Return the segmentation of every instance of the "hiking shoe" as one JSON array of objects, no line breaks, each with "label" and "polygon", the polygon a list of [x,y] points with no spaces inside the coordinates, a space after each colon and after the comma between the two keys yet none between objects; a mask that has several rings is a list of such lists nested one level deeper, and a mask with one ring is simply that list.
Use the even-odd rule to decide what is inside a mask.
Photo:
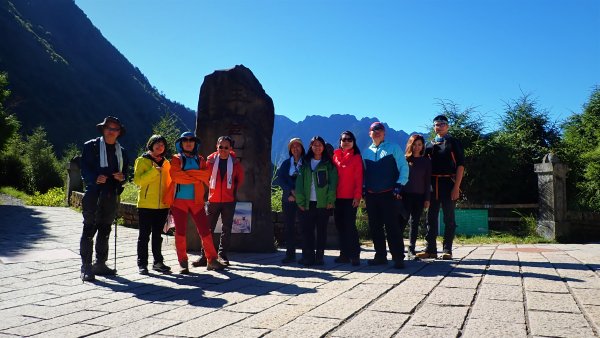
[{"label": "hiking shoe", "polygon": [[350,259],[347,257],[341,255],[333,260],[335,261],[333,262],[338,263],[350,263]]},{"label": "hiking shoe", "polygon": [[81,278],[83,282],[88,281],[93,281],[95,280],[95,276],[92,270],[92,266],[90,265],[84,265],[86,266],[82,266],[81,271],[80,278]]},{"label": "hiking shoe", "polygon": [[180,266],[180,268],[179,273],[181,274],[188,275],[190,273],[188,267],[188,261],[181,261],[183,262],[179,262]]},{"label": "hiking shoe", "polygon": [[395,262],[394,260],[394,265],[392,266],[396,269],[403,269],[405,267],[404,260],[396,260]]},{"label": "hiking shoe", "polygon": [[286,256],[286,257],[282,259],[282,263],[284,264],[288,264],[291,263],[296,262],[296,257],[294,256]]},{"label": "hiking shoe", "polygon": [[359,258],[355,258],[350,260],[351,261],[351,265],[354,266],[359,266],[360,264],[360,260]]},{"label": "hiking shoe", "polygon": [[207,266],[207,270],[211,271],[212,270],[217,271],[224,270],[226,266],[217,259],[212,259],[214,260],[208,261]]},{"label": "hiking shoe", "polygon": [[171,269],[168,265],[167,267],[163,262],[158,262],[153,264],[153,270],[163,273],[167,273],[171,271]]},{"label": "hiking shoe", "polygon": [[451,253],[444,253],[439,257],[443,260],[452,260],[452,258],[453,258]]},{"label": "hiking shoe", "polygon": [[433,259],[437,258],[437,254],[435,253],[431,253],[424,251],[422,252],[416,253],[415,257],[419,259],[428,259],[433,258]]},{"label": "hiking shoe", "polygon": [[192,266],[197,267],[207,266],[207,260],[205,256],[200,256],[197,260],[192,262]]},{"label": "hiking shoe", "polygon": [[96,263],[92,265],[92,270],[94,275],[109,276],[116,275],[117,271],[116,269],[112,269],[108,267],[105,263],[100,263]]},{"label": "hiking shoe", "polygon": [[139,270],[139,274],[144,275],[149,275],[149,272],[147,267],[140,267],[138,268]]},{"label": "hiking shoe", "polygon": [[218,261],[222,264],[226,266],[229,266],[230,264],[229,260],[226,254],[221,253],[221,254],[218,255]]},{"label": "hiking shoe", "polygon": [[376,258],[368,260],[368,265],[373,266],[380,265],[384,265],[388,263],[387,258],[377,258],[376,256]]}]

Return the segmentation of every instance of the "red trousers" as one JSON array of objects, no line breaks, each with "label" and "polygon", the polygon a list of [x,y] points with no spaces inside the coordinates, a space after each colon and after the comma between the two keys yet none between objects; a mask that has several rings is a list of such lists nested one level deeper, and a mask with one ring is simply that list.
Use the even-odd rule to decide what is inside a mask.
[{"label": "red trousers", "polygon": [[187,251],[186,234],[188,215],[190,213],[198,231],[207,260],[210,261],[217,258],[217,254],[213,242],[212,230],[209,227],[207,217],[205,212],[204,205],[196,205],[193,200],[175,199],[171,207],[171,211],[175,224],[175,242],[177,255],[179,263],[188,261]]}]

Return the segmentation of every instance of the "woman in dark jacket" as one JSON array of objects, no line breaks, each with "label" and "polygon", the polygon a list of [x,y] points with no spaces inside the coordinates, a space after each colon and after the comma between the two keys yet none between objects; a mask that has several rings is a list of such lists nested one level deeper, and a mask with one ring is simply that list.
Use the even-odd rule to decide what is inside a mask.
[{"label": "woman in dark jacket", "polygon": [[418,134],[412,134],[407,142],[405,153],[405,157],[409,167],[409,179],[402,192],[402,199],[405,209],[410,217],[408,224],[410,227],[409,235],[410,241],[408,256],[414,258],[416,254],[415,249],[419,223],[423,210],[429,208],[431,185],[431,162],[429,157],[424,156],[425,144],[423,136]]},{"label": "woman in dark jacket", "polygon": [[289,159],[285,160],[278,169],[276,173],[276,184],[282,188],[282,207],[284,216],[285,228],[286,255],[282,262],[283,264],[291,263],[296,261],[296,245],[295,241],[296,237],[295,223],[298,207],[296,203],[295,190],[296,178],[302,165],[302,159],[305,155],[305,150],[300,138],[293,138],[288,142]]}]

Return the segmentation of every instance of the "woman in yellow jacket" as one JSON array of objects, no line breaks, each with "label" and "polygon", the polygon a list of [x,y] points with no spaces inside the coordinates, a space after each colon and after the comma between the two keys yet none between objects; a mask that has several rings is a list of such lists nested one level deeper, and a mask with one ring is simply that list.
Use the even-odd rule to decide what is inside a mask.
[{"label": "woman in yellow jacket", "polygon": [[170,162],[164,157],[167,141],[162,135],[152,135],[147,143],[147,151],[135,160],[134,175],[134,183],[140,187],[137,204],[139,219],[139,233],[137,245],[137,262],[140,274],[148,275],[148,241],[152,233],[152,252],[154,260],[152,268],[158,272],[167,273],[171,271],[170,267],[165,265],[161,251],[162,241],[161,234],[168,215],[170,205],[163,200],[163,195],[170,183]]}]

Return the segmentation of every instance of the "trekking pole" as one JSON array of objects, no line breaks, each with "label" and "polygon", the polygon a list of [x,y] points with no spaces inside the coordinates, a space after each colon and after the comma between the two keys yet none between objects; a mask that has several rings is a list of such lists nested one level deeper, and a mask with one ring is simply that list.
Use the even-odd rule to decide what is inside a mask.
[{"label": "trekking pole", "polygon": [[[117,218],[115,215],[114,223],[115,227],[114,236],[114,268],[116,272],[117,249],[117,233],[118,223]],[[117,197],[117,212],[118,210],[120,205],[120,197],[121,196]],[[117,213],[118,216],[118,211]]]}]

